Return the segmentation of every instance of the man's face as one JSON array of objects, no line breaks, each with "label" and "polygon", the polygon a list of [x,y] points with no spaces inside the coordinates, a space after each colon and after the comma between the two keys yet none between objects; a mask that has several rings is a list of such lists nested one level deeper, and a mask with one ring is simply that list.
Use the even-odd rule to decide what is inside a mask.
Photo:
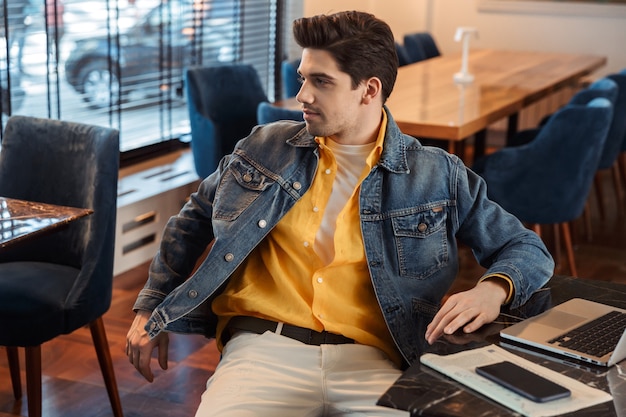
[{"label": "man's face", "polygon": [[332,137],[336,142],[349,144],[358,131],[362,112],[361,106],[365,88],[363,83],[353,90],[351,77],[346,73],[341,72],[331,54],[323,50],[304,48],[302,58],[298,71],[301,77],[302,85],[296,98],[302,105],[307,129],[312,135]]}]

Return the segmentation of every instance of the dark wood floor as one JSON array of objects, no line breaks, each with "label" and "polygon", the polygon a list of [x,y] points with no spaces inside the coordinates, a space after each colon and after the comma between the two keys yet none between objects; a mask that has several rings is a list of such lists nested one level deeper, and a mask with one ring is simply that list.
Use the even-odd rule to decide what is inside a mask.
[{"label": "dark wood floor", "polygon": [[[150,384],[144,381],[129,364],[123,352],[126,332],[133,318],[131,307],[138,291],[145,281],[147,265],[143,265],[115,278],[113,301],[111,308],[104,318],[123,406],[126,417],[188,417],[194,414],[206,381],[215,367],[218,357],[214,342],[195,336],[171,335],[169,369],[165,371],[157,370],[154,382]],[[112,416],[88,330],[82,329],[70,335],[61,337],[43,345],[43,408],[45,417],[99,417]],[[620,211],[613,195],[608,195],[605,199],[607,210],[605,218],[601,220],[596,204],[591,204],[592,221],[594,234],[592,241],[587,241],[581,222],[576,222],[574,237],[579,276],[601,280],[626,283],[626,216]],[[25,399],[16,402],[13,398],[4,349],[0,349],[0,417],[27,416]],[[481,271],[465,248],[462,252],[462,269],[454,291],[472,286]],[[603,177],[607,194],[612,190],[608,175]],[[568,274],[566,266],[559,265],[557,272]],[[155,360],[153,366],[158,369]]]}]

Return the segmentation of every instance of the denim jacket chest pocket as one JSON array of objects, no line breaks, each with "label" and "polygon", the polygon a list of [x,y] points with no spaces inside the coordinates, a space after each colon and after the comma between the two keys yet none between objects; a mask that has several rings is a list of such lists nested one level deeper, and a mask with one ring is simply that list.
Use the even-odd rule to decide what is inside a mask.
[{"label": "denim jacket chest pocket", "polygon": [[398,257],[400,276],[422,279],[426,278],[447,265],[449,259],[446,222],[447,216],[445,208],[441,205],[408,214],[391,217]]},{"label": "denim jacket chest pocket", "polygon": [[[228,166],[217,188],[214,203],[214,218],[221,220],[230,221],[234,220],[252,204],[266,189],[275,184],[275,180],[260,171],[243,159],[235,159]],[[226,193],[222,190],[228,190]]]}]

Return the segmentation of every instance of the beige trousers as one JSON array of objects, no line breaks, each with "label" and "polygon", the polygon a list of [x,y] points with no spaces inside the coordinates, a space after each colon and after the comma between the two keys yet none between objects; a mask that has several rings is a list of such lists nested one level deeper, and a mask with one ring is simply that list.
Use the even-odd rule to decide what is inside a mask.
[{"label": "beige trousers", "polygon": [[227,344],[214,375],[208,381],[196,417],[292,417],[363,416],[374,417],[409,416],[408,411],[402,411],[376,405],[376,400],[401,376],[401,371],[377,348],[355,344],[310,346],[271,332],[260,335],[248,332],[237,332]]}]

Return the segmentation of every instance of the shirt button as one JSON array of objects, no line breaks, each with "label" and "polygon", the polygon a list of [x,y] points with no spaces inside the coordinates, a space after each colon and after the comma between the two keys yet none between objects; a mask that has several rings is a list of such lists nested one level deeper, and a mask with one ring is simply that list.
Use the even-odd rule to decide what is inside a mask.
[{"label": "shirt button", "polygon": [[227,253],[224,257],[224,259],[228,262],[230,262],[234,260],[234,255],[231,253]]},{"label": "shirt button", "polygon": [[323,283],[323,279],[322,277],[318,277],[317,280],[318,283]]},{"label": "shirt button", "polygon": [[294,182],[293,184],[293,188],[296,190],[300,190],[302,187],[301,183],[299,182]]},{"label": "shirt button", "polygon": [[422,233],[426,231],[428,227],[427,224],[423,223],[420,223],[418,226],[418,231],[422,232]]},{"label": "shirt button", "polygon": [[196,298],[198,294],[196,290],[190,290],[188,293],[189,298],[193,298],[192,299]]},{"label": "shirt button", "polygon": [[266,220],[262,220],[264,219],[260,220],[259,220],[258,225],[260,228],[264,228],[268,225],[267,224]]},{"label": "shirt button", "polygon": [[243,181],[247,183],[252,181],[252,176],[248,173],[247,173],[243,175]]},{"label": "shirt button", "polygon": [[326,174],[330,174],[332,172],[331,169],[327,168],[325,171]]},{"label": "shirt button", "polygon": [[304,244],[304,247],[309,247],[309,243],[310,242],[306,241],[302,244]]},{"label": "shirt button", "polygon": [[318,212],[319,210],[320,209],[316,206],[314,207],[313,208],[313,212]]}]

